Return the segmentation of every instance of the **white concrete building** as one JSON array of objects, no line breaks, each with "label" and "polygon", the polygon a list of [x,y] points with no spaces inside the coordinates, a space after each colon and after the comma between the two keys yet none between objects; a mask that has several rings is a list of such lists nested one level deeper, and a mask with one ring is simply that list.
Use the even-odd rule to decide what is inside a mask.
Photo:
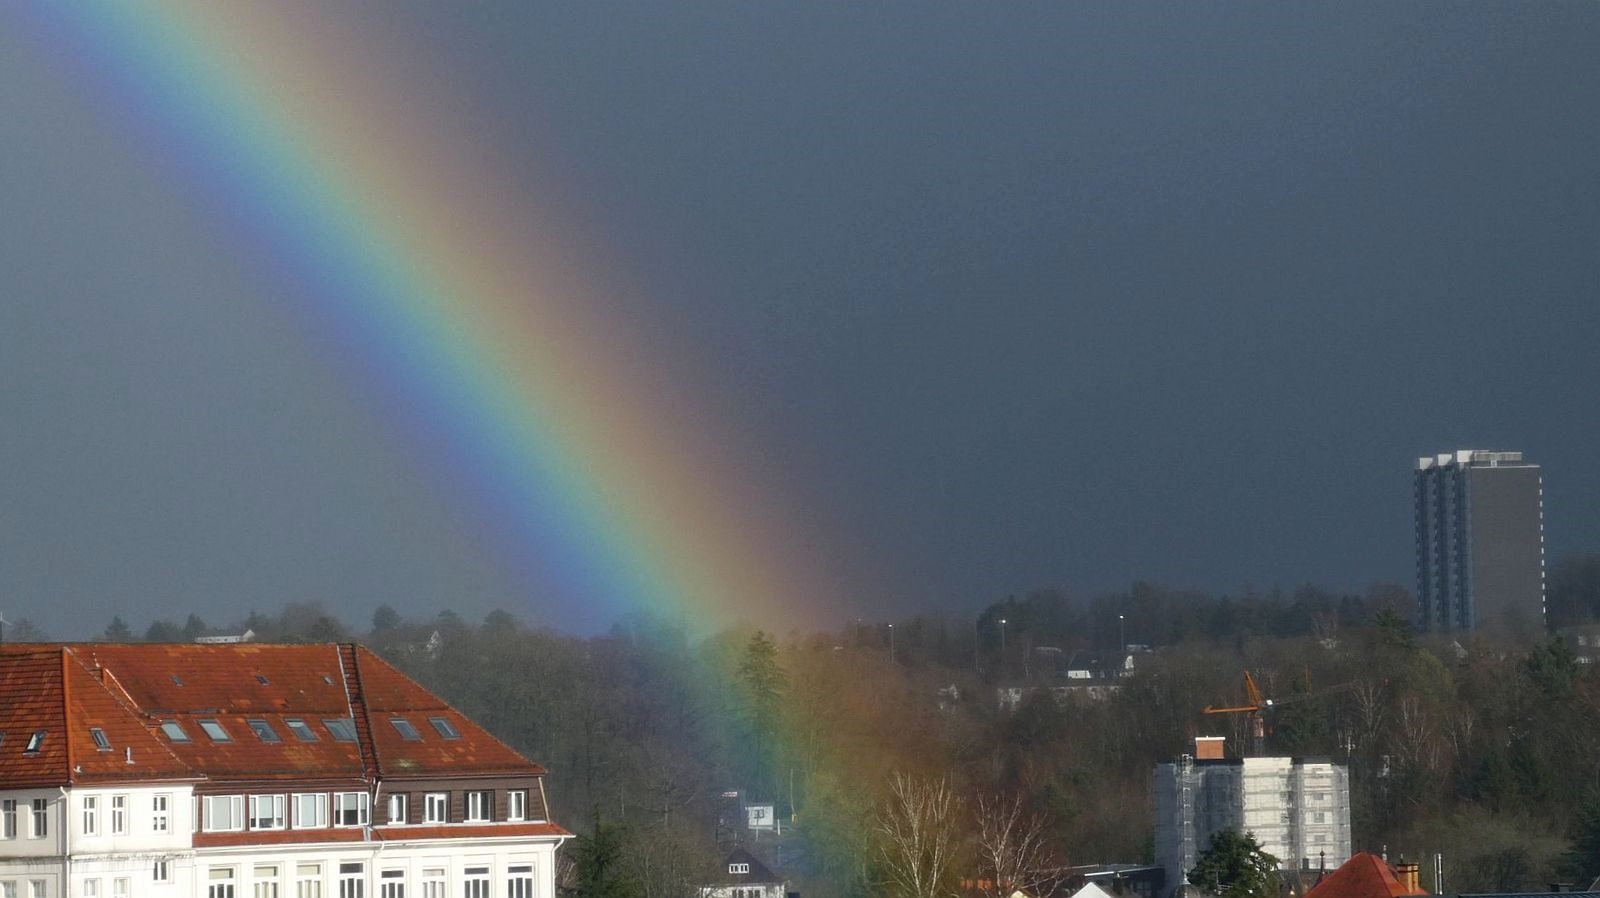
[{"label": "white concrete building", "polygon": [[1310,868],[1325,863],[1330,870],[1347,861],[1351,854],[1348,772],[1344,766],[1322,759],[1275,757],[1232,759],[1222,757],[1220,740],[1198,740],[1196,756],[1183,755],[1177,762],[1158,765],[1155,772],[1156,824],[1156,861],[1165,869],[1169,891],[1181,884],[1215,834],[1228,828],[1253,835],[1266,851],[1277,858],[1284,869]]},{"label": "white concrete building", "polygon": [[369,651],[356,646],[233,645],[21,645],[0,648],[0,898],[554,898],[555,851],[568,834],[548,820],[541,767],[514,752]]}]

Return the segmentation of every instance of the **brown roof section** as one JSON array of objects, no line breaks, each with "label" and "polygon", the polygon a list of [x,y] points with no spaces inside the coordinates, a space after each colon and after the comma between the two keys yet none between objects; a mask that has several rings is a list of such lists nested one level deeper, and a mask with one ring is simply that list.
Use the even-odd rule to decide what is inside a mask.
[{"label": "brown roof section", "polygon": [[[432,778],[471,775],[538,776],[545,772],[365,648],[351,645],[196,644],[78,644],[0,647],[0,779],[13,782],[64,784],[71,781],[191,777],[223,782],[293,780],[370,781],[376,776]],[[337,740],[327,721],[351,720],[356,740]],[[41,729],[47,733],[39,753],[23,755],[28,735]],[[397,717],[409,722],[418,738],[409,740],[390,720]],[[304,724],[314,738],[301,739],[287,726],[290,719]],[[101,751],[89,729],[99,726],[112,746]],[[189,738],[175,741],[161,727],[174,722]],[[445,738],[430,720],[445,720],[458,738]],[[263,725],[277,741],[256,734]],[[227,737],[214,738],[201,723]],[[131,748],[135,764],[125,763]]]},{"label": "brown roof section", "polygon": [[[64,646],[19,645],[0,647],[0,775],[0,780],[15,785],[63,785],[98,782],[163,781],[198,779],[196,773],[150,731],[142,717],[98,673],[87,668],[75,652]],[[35,733],[44,733],[38,752],[26,750]],[[105,738],[106,748],[102,748],[93,735],[97,729]]]},{"label": "brown roof section", "polygon": [[1306,894],[1303,898],[1398,898],[1428,894],[1425,890],[1408,888],[1400,882],[1391,866],[1378,856],[1368,853],[1357,853],[1337,870],[1330,874]]}]

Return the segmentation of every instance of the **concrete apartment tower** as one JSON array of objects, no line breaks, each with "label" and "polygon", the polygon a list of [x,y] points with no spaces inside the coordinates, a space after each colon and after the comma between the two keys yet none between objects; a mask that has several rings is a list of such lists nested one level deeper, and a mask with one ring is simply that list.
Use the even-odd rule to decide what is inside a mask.
[{"label": "concrete apartment tower", "polygon": [[1228,829],[1251,834],[1286,870],[1335,869],[1351,857],[1348,769],[1325,759],[1277,757],[1226,758],[1221,737],[1198,737],[1195,754],[1155,768],[1156,825],[1156,863],[1164,868],[1167,895],[1181,885],[1216,833]]},{"label": "concrete apartment tower", "polygon": [[1418,459],[1415,477],[1415,515],[1419,629],[1434,632],[1493,630],[1527,635],[1544,632],[1545,590],[1541,468],[1524,460],[1520,451],[1463,450]]}]

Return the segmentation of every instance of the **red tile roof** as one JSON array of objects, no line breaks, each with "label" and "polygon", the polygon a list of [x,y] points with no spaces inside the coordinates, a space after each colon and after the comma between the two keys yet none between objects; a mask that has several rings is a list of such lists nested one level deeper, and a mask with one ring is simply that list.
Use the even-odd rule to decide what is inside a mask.
[{"label": "red tile roof", "polygon": [[1401,898],[1405,896],[1427,895],[1426,890],[1409,890],[1400,882],[1392,868],[1380,857],[1367,853],[1357,853],[1337,870],[1330,874],[1307,893],[1303,898]]},{"label": "red tile roof", "polygon": [[[74,644],[0,646],[0,779],[10,782],[63,784],[98,779],[198,778],[229,783],[281,780],[369,781],[376,776],[393,778],[477,775],[538,776],[545,772],[367,649],[352,645],[273,645]],[[325,721],[351,719],[358,739],[340,742]],[[39,730],[47,734],[38,754],[23,754],[28,736]],[[301,720],[316,737],[311,742],[298,738],[285,721]],[[410,741],[390,721],[397,717],[407,720],[419,738]],[[161,727],[169,721],[182,728],[188,740],[173,740]],[[112,747],[105,752],[94,742],[90,727],[100,727]],[[252,728],[252,721],[264,722],[278,741],[264,740]],[[430,719],[445,720],[459,737],[445,738]],[[202,724],[220,726],[225,741],[209,736]]]}]

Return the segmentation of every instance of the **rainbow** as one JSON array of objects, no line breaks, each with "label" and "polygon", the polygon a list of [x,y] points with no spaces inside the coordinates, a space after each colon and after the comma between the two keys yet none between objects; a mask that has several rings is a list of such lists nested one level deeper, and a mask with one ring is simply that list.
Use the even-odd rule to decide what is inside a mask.
[{"label": "rainbow", "polygon": [[108,2],[10,6],[2,14],[109,119],[174,187],[222,224],[211,251],[229,253],[290,286],[292,316],[364,397],[394,413],[393,432],[468,504],[478,531],[497,542],[521,584],[561,597],[566,625],[597,626],[637,608],[686,619],[698,628],[742,620],[781,630],[835,619],[842,596],[837,573],[798,557],[779,500],[727,454],[730,415],[701,403],[691,369],[618,315],[620,286],[602,284],[591,248],[569,245],[559,220],[542,212],[560,187],[525,163],[510,164],[467,139],[446,110],[471,97],[420,95],[439,79],[415,76],[366,46],[361,28],[328,7],[296,11],[282,4]]}]

